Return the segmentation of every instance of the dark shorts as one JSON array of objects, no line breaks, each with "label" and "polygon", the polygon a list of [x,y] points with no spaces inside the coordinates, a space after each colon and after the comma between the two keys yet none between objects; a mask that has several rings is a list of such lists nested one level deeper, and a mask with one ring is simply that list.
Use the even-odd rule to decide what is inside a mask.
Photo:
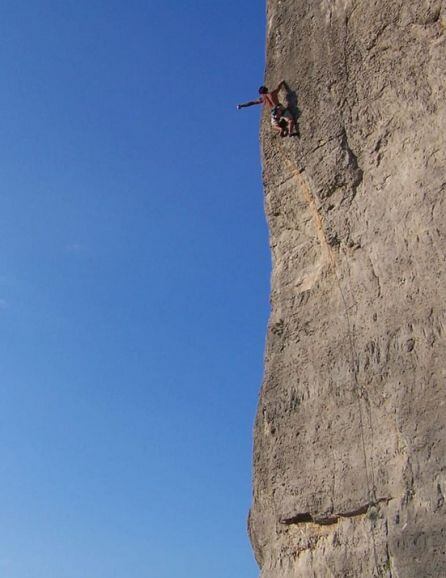
[{"label": "dark shorts", "polygon": [[281,105],[274,107],[271,111],[271,125],[274,127],[281,127],[281,122],[293,119],[291,112],[286,108]]}]

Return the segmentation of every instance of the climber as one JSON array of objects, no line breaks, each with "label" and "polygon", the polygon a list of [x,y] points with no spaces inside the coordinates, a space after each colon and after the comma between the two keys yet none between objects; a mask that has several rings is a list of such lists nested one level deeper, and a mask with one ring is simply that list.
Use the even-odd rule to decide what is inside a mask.
[{"label": "climber", "polygon": [[254,105],[261,104],[269,106],[271,113],[271,125],[274,130],[280,133],[282,137],[289,135],[290,136],[294,136],[298,134],[296,130],[295,121],[294,117],[291,111],[280,103],[278,96],[279,91],[282,87],[287,88],[285,81],[282,81],[275,90],[270,92],[266,86],[261,86],[259,89],[260,98],[252,101],[237,105],[237,110]]}]

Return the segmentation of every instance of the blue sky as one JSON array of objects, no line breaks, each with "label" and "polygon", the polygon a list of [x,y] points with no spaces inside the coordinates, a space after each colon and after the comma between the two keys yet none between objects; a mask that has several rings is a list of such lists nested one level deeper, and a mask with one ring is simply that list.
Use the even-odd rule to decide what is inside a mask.
[{"label": "blue sky", "polygon": [[268,299],[270,263],[262,195],[258,142],[259,110],[235,111],[236,103],[254,98],[264,75],[264,5],[250,2],[168,1],[3,0],[0,10],[1,53],[0,270],[0,453],[0,577],[11,578],[250,578],[258,575],[246,534],[246,515],[250,503],[252,427],[261,378]]}]

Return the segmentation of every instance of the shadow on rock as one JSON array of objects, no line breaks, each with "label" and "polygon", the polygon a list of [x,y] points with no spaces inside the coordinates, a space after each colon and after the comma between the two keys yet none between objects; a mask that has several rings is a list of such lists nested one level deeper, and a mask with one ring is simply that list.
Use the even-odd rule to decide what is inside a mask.
[{"label": "shadow on rock", "polygon": [[289,85],[285,82],[284,84],[286,92],[285,103],[286,108],[290,111],[293,116],[295,124],[295,132],[296,132],[295,136],[300,137],[299,120],[300,114],[300,110],[298,106],[298,99],[297,92],[291,89]]}]

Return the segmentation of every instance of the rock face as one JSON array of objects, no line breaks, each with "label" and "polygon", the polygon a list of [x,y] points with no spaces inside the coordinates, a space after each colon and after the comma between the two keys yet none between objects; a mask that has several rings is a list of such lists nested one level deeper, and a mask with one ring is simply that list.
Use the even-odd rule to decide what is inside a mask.
[{"label": "rock face", "polygon": [[266,206],[273,259],[271,304],[265,359],[265,374],[255,426],[254,465],[254,496],[249,521],[250,537],[263,578],[384,577],[415,578],[446,577],[446,390],[446,257],[445,223],[446,219],[446,4],[439,0],[269,0],[267,19],[267,58],[266,85],[272,88],[285,78],[290,90],[282,95],[298,115],[300,138],[281,138],[272,133],[266,112],[261,132]]}]

